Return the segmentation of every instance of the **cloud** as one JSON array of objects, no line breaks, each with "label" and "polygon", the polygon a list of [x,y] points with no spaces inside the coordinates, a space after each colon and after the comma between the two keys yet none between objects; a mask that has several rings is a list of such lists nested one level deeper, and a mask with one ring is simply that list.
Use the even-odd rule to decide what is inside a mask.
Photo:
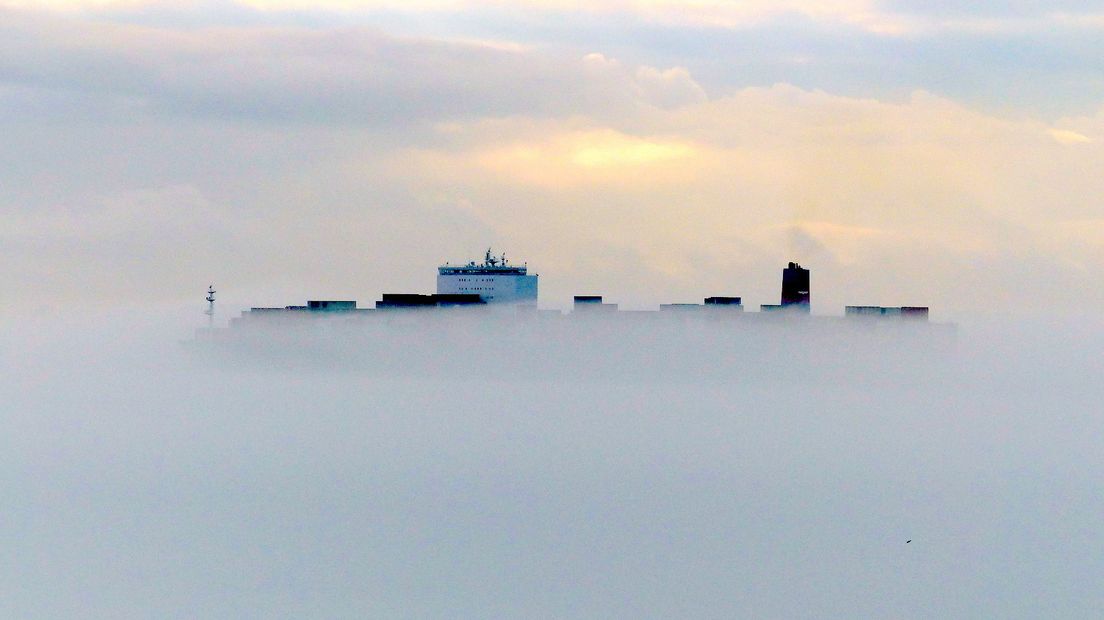
[{"label": "cloud", "polygon": [[[685,182],[689,180],[688,168],[694,166],[699,153],[692,144],[659,138],[630,136],[610,129],[562,132],[543,140],[494,145],[470,157],[486,171],[503,177],[552,188],[598,182],[629,182],[641,175],[647,175],[651,181]],[[458,157],[468,158],[466,153]]]},{"label": "cloud", "polygon": [[626,67],[599,54],[574,57],[544,55],[517,45],[493,45],[480,42],[399,37],[368,29],[318,31],[298,28],[260,29],[212,28],[186,31],[130,25],[78,22],[12,12],[0,40],[0,82],[23,93],[16,113],[50,109],[56,93],[68,93],[100,102],[91,107],[124,117],[135,113],[314,123],[384,124],[519,114],[566,114],[620,115],[641,104],[671,108],[705,99],[705,93],[684,68]]},{"label": "cloud", "polygon": [[[95,161],[65,158],[69,186],[87,172],[90,190],[65,189],[63,202],[6,206],[15,213],[0,230],[22,276],[7,287],[20,293],[95,298],[121,277],[133,291],[170,296],[224,272],[232,289],[261,291],[265,302],[281,302],[274,290],[293,296],[331,294],[366,300],[384,291],[429,290],[432,265],[494,244],[542,269],[544,303],[555,304],[584,288],[606,293],[632,307],[730,292],[753,302],[775,298],[777,266],[794,259],[815,268],[819,308],[828,313],[848,303],[927,304],[951,312],[979,308],[999,298],[1022,306],[1097,303],[1078,293],[1086,272],[1100,278],[1100,235],[1075,233],[1077,222],[1095,222],[1104,181],[1092,172],[1104,164],[1099,142],[1059,143],[1044,122],[993,117],[923,91],[902,102],[857,99],[776,84],[671,109],[640,104],[618,118],[518,116],[451,121],[417,132],[379,127],[290,130],[266,127],[207,128],[205,119],[190,119],[174,133],[127,138]],[[125,188],[140,180],[154,188],[164,169],[192,189],[136,194]],[[1063,118],[1059,125],[1081,135],[1097,135],[1101,117]],[[62,127],[33,131],[34,139],[61,145],[80,135]],[[8,186],[28,188],[41,169],[6,169]],[[632,98],[635,67],[609,73]],[[101,204],[152,205],[105,211]],[[220,224],[214,237],[203,232],[207,220]],[[105,135],[136,132],[125,125]]]},{"label": "cloud", "polygon": [[[780,85],[767,89],[752,89],[671,111],[653,109],[611,128],[583,119],[536,122],[517,119],[453,127],[448,151],[433,149],[398,154],[390,170],[398,177],[416,169],[418,182],[462,195],[469,209],[500,236],[524,247],[537,247],[557,265],[589,246],[631,253],[638,272],[618,278],[618,294],[645,287],[650,273],[672,289],[709,279],[684,260],[690,251],[696,262],[738,273],[773,272],[772,264],[797,259],[815,264],[832,292],[819,296],[828,306],[847,304],[847,291],[884,304],[905,297],[947,307],[977,306],[1005,294],[1009,300],[1022,296],[1013,282],[1034,290],[1038,304],[1064,294],[1055,283],[1083,277],[1051,257],[1089,265],[1091,237],[1073,250],[1047,232],[1054,221],[1091,217],[1096,212],[1093,199],[1104,187],[1088,170],[1104,156],[1091,142],[1073,152],[1055,140],[1044,123],[992,117],[923,91],[900,103],[837,96]],[[985,293],[951,284],[962,270],[990,282]],[[561,240],[554,248],[540,238],[553,233]],[[885,265],[894,265],[896,280],[882,274]],[[1051,284],[1037,276],[1050,272]],[[919,283],[922,294],[908,291]]]},{"label": "cloud", "polygon": [[[356,17],[399,14],[451,16],[475,13],[483,15],[525,14],[531,17],[577,15],[593,19],[626,18],[662,26],[746,30],[793,18],[829,27],[847,27],[879,36],[908,37],[953,32],[984,34],[1033,32],[1039,34],[1055,27],[1100,30],[1104,14],[1099,6],[1069,0],[1057,3],[1008,1],[966,5],[952,2],[916,2],[909,0],[742,0],[606,0],[602,2],[584,2],[577,0],[532,0],[522,5],[495,0],[243,0],[231,6],[260,15],[284,15],[295,16],[327,14],[352,19]],[[163,0],[1,0],[0,7],[54,11],[73,14],[126,15],[156,12],[176,14],[213,10],[210,5]]]},{"label": "cloud", "polygon": [[1051,129],[1047,131],[1056,141],[1062,144],[1078,144],[1091,142],[1092,140],[1086,136],[1075,131],[1060,129]]},{"label": "cloud", "polygon": [[[1089,304],[1070,295],[1086,271],[1099,272],[1097,237],[1071,237],[1063,225],[1097,217],[1104,157],[1097,137],[1104,129],[1100,115],[1074,115],[1045,122],[1026,115],[1002,117],[922,89],[897,97],[854,96],[780,83],[766,87],[707,89],[688,65],[641,62],[603,52],[502,46],[390,34],[371,29],[249,28],[172,29],[20,13],[5,21],[0,39],[4,144],[5,223],[0,231],[23,275],[8,288],[23,296],[94,298],[103,291],[79,286],[98,267],[63,249],[75,236],[137,290],[163,296],[208,284],[211,269],[224,269],[238,290],[324,293],[367,299],[383,290],[430,289],[432,265],[494,243],[554,274],[543,289],[549,300],[569,298],[580,285],[643,305],[728,291],[752,300],[775,298],[775,270],[788,260],[811,262],[823,287],[816,298],[831,310],[860,297],[871,303],[908,301],[958,309],[976,308],[996,297]],[[224,215],[227,245],[205,245],[188,208],[169,188],[190,187],[204,208]],[[151,190],[159,208],[120,211],[117,220],[134,224],[130,234],[103,235],[103,204]],[[134,267],[109,247],[128,235],[138,243],[129,255],[151,257]],[[205,256],[180,269],[156,240],[176,253]],[[35,292],[34,281],[56,283]]]},{"label": "cloud", "polygon": [[555,84],[568,76],[555,74],[555,67],[536,68],[523,54],[471,44],[404,40],[368,30],[335,31],[321,34],[304,30],[208,30],[185,32],[143,27],[85,23],[73,25],[54,20],[17,18],[9,21],[1,47],[0,78],[7,83],[42,89],[90,93],[106,98],[137,100],[152,111],[207,116],[296,119],[311,122],[346,120],[357,122],[384,122],[445,110],[458,114],[540,108],[545,103],[529,89],[519,89],[510,96],[488,89],[468,89],[465,85],[479,73],[484,84],[536,83],[531,74]]},{"label": "cloud", "polygon": [[[739,2],[724,0],[608,0],[601,2],[584,2],[580,0],[530,0],[521,8],[517,4],[494,0],[245,0],[241,3],[262,11],[285,11],[326,10],[347,13],[379,11],[430,12],[452,12],[503,9],[522,10],[528,13],[579,13],[597,15],[620,14],[637,15],[655,22],[734,27],[753,25],[778,15],[794,14],[815,18],[861,22],[872,21],[877,14],[876,5],[872,0],[747,0]],[[95,8],[113,4],[105,0],[54,0],[50,6],[63,9],[89,6]]]},{"label": "cloud", "polygon": [[673,108],[692,103],[699,103],[709,99],[704,89],[692,78],[687,68],[678,67],[662,70],[648,66],[642,66],[636,69],[635,77],[644,99],[664,108]]},{"label": "cloud", "polygon": [[[484,107],[497,114],[561,111],[581,104],[618,109],[622,89],[588,89],[569,61],[593,52],[623,60],[631,68],[647,64],[667,76],[629,75],[652,105],[678,105],[696,98],[781,82],[860,97],[892,98],[918,88],[988,108],[1054,117],[1093,110],[1104,96],[1097,60],[1104,52],[1099,35],[1100,11],[1064,5],[1050,13],[1015,9],[956,11],[951,8],[848,0],[835,3],[783,2],[541,2],[535,3],[467,2],[299,4],[257,6],[235,3],[187,3],[166,1],[97,5],[73,4],[67,13],[28,9],[5,12],[5,25],[17,27],[5,37],[9,80],[58,88],[68,84],[92,93],[108,87],[124,91],[115,107],[146,101],[180,113],[330,121],[395,122],[445,111]],[[384,89],[406,86],[410,101],[393,107],[375,97]],[[45,32],[20,32],[18,25],[35,16],[42,23],[60,15]],[[497,84],[497,96],[466,90],[472,81]],[[125,48],[142,32],[149,43],[128,53]],[[476,75],[463,72],[469,58],[483,64]],[[692,85],[678,77],[679,67],[695,77]],[[203,39],[222,38],[222,45],[204,44]],[[516,52],[497,56],[479,51]],[[370,55],[382,45],[388,53]]]}]

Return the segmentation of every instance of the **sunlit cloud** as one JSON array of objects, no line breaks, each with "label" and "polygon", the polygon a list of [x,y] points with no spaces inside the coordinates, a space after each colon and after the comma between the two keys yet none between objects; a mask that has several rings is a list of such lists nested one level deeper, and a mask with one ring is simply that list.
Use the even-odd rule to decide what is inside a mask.
[{"label": "sunlit cloud", "polygon": [[627,138],[616,134],[604,134],[597,136],[584,136],[570,154],[570,162],[587,168],[652,165],[685,158],[693,155],[693,149],[687,145],[656,142],[647,140]]},{"label": "sunlit cloud", "polygon": [[1059,144],[1080,144],[1092,142],[1090,138],[1082,134],[1075,131],[1062,129],[1051,129],[1047,131]]},{"label": "sunlit cloud", "polygon": [[[755,88],[672,110],[653,110],[632,118],[633,131],[583,119],[454,123],[446,128],[450,147],[398,155],[388,172],[398,178],[417,172],[410,182],[436,189],[444,202],[464,203],[463,211],[522,247],[539,247],[559,265],[588,243],[608,244],[632,255],[639,265],[671,284],[701,279],[699,264],[750,265],[767,256],[805,260],[875,282],[878,266],[888,264],[934,287],[923,295],[938,304],[964,303],[968,296],[940,297],[937,282],[972,264],[1016,266],[1036,254],[1063,258],[1046,268],[1088,263],[1099,251],[1091,234],[1070,247],[1050,227],[1057,220],[1083,220],[1097,211],[1092,197],[1104,191],[1104,181],[1086,172],[1104,158],[1080,132],[1057,133],[1042,123],[988,115],[920,90],[903,103],[851,98],[779,85],[768,89]],[[1067,119],[1062,126],[1090,127],[1094,119]],[[508,217],[502,217],[503,196],[510,196]],[[555,230],[555,248],[542,238]],[[1086,145],[1091,150],[1067,148],[1069,143]],[[1051,188],[1068,187],[1057,199]],[[600,241],[587,231],[602,230]]]},{"label": "sunlit cloud", "polygon": [[693,160],[701,155],[699,148],[685,141],[630,136],[611,129],[570,131],[535,140],[495,146],[478,151],[471,158],[485,170],[509,182],[529,183],[550,187],[583,183],[601,183],[633,180],[649,184],[691,181]]}]

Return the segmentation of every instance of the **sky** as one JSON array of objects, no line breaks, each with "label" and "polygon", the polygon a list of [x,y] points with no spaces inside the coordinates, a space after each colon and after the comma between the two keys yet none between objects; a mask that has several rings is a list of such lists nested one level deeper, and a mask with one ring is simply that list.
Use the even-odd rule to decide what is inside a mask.
[{"label": "sky", "polygon": [[792,259],[812,268],[817,312],[838,315],[846,304],[927,305],[947,320],[999,307],[1087,312],[1099,306],[1104,246],[1101,166],[1104,161],[1104,5],[1087,2],[995,2],[972,8],[949,2],[642,0],[594,3],[553,0],[518,4],[489,1],[269,2],[0,2],[0,235],[6,304],[52,312],[71,304],[190,301],[215,281],[231,307],[296,303],[305,298],[353,298],[368,306],[382,292],[432,291],[435,265],[474,258],[493,245],[542,274],[542,304],[561,308],[574,293],[598,291],[637,308],[728,293],[754,304],[776,302],[778,270]]}]

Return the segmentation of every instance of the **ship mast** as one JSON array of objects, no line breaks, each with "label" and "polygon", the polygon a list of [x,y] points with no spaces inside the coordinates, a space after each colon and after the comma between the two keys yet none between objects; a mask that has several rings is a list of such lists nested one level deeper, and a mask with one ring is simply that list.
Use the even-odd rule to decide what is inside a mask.
[{"label": "ship mast", "polygon": [[214,321],[214,310],[215,296],[216,292],[211,283],[208,289],[206,298],[205,298],[208,303],[208,307],[205,312],[208,316],[209,327],[213,329]]}]

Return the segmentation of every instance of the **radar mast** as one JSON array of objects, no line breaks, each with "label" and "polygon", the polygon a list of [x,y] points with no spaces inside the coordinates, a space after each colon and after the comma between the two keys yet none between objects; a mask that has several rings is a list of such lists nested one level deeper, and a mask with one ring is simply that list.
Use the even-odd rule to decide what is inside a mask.
[{"label": "radar mast", "polygon": [[214,319],[215,296],[216,292],[211,283],[207,291],[206,300],[208,303],[208,307],[205,312],[208,316],[209,327],[213,327]]}]

